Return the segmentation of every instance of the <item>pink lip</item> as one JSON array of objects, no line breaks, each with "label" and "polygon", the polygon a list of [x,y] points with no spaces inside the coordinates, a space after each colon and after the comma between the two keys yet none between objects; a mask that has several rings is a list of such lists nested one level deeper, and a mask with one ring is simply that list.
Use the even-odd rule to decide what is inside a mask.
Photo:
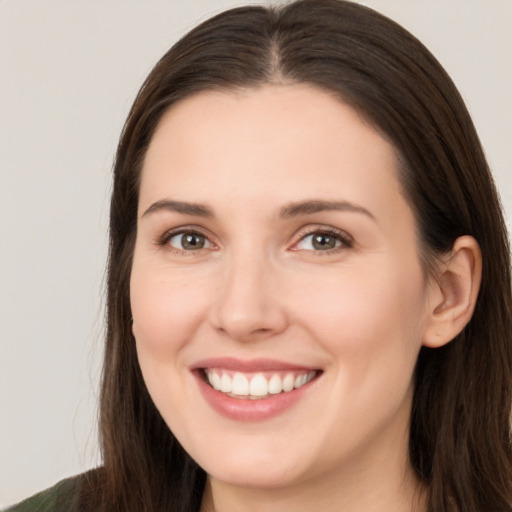
[{"label": "pink lip", "polygon": [[198,362],[191,369],[200,389],[201,393],[209,405],[218,413],[230,419],[237,421],[255,422],[267,420],[284,412],[299,402],[314,386],[318,379],[317,377],[302,387],[289,392],[272,395],[267,398],[257,399],[243,399],[231,397],[219,391],[214,390],[205,380],[202,369],[212,367],[249,373],[256,372],[287,370],[316,370],[314,368],[265,359],[260,359],[249,361],[243,361],[232,358],[213,358]]},{"label": "pink lip", "polygon": [[247,373],[258,372],[287,370],[304,371],[318,370],[318,368],[293,364],[276,360],[266,359],[241,360],[236,358],[228,357],[220,357],[216,358],[211,358],[199,361],[190,368],[194,370],[206,368],[222,368],[228,370],[243,372]]}]

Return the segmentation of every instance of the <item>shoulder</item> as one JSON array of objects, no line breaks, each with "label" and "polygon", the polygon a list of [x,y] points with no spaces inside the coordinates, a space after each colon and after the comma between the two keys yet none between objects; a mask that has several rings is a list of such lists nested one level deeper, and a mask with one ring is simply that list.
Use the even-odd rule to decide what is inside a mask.
[{"label": "shoulder", "polygon": [[63,480],[52,487],[41,492],[23,501],[4,510],[3,512],[77,512],[79,509],[79,490],[87,474],[84,474]]}]

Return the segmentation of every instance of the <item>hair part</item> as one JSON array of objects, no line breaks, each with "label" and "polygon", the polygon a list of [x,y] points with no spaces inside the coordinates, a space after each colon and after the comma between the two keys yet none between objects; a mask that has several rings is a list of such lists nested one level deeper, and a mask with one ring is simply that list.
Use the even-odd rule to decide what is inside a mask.
[{"label": "hair part", "polygon": [[279,8],[245,7],[229,10],[199,25],[171,48],[150,73],[134,102],[123,130],[116,155],[110,218],[110,238],[107,293],[107,328],[100,408],[100,431],[104,466],[89,478],[89,488],[94,490],[95,510],[122,511],[199,510],[206,475],[185,452],[154,407],[141,375],[130,323],[129,281],[137,227],[138,191],[144,156],[163,115],[178,101],[202,91],[256,88],[267,84],[306,83],[333,94],[355,109],[397,149],[400,166],[399,173],[405,196],[415,215],[424,266],[431,274],[437,256],[450,250],[457,237],[471,234],[480,244],[483,258],[483,280],[473,318],[461,334],[443,348],[421,350],[417,364],[409,446],[412,466],[429,490],[429,512],[512,511],[512,458],[510,446],[510,414],[512,378],[510,253],[498,196],[476,132],[461,96],[442,67],[419,41],[396,23],[366,7],[344,0],[301,0]]}]

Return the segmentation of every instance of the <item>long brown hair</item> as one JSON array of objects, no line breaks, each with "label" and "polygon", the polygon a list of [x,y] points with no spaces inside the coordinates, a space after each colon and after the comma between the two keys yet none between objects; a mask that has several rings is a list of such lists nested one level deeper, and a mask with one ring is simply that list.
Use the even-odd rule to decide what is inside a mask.
[{"label": "long brown hair", "polygon": [[422,349],[417,363],[410,436],[410,460],[420,479],[428,485],[430,512],[456,511],[463,512],[512,511],[512,462],[510,436],[510,418],[512,373],[512,307],[509,247],[497,193],[472,121],[460,96],[446,72],[422,44],[399,25],[368,8],[344,0],[301,0],[279,8],[251,7],[233,9],[208,20],[190,32],[161,59],[143,84],[126,122],[117,151],[111,207],[107,310],[107,331],[101,397],[100,428],[104,467],[91,475],[89,504],[97,511],[198,511],[205,482],[205,472],[187,455],[159,415],[147,391],[139,368],[130,322],[129,280],[137,223],[138,188],[143,157],[163,113],[176,102],[199,91],[257,87],[269,83],[308,83],[337,95],[341,100],[354,108],[397,148],[401,163],[401,178],[406,198],[415,214],[426,272],[437,254],[449,250],[458,236],[471,235],[479,242],[483,256],[483,282],[473,318],[461,334],[442,349]]}]

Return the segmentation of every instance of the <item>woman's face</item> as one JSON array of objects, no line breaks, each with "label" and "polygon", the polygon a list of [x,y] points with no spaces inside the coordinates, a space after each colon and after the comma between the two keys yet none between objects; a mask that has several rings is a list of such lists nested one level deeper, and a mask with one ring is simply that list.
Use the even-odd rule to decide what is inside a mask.
[{"label": "woman's face", "polygon": [[177,439],[214,481],[252,487],[283,487],[349,471],[384,471],[406,462],[413,371],[428,319],[428,289],[420,264],[414,219],[397,180],[397,163],[393,147],[347,106],[326,93],[307,85],[271,86],[240,92],[206,92],[177,103],[163,118],[147,152],[142,171],[137,235],[131,279],[133,327],[142,373],[154,403]]}]

